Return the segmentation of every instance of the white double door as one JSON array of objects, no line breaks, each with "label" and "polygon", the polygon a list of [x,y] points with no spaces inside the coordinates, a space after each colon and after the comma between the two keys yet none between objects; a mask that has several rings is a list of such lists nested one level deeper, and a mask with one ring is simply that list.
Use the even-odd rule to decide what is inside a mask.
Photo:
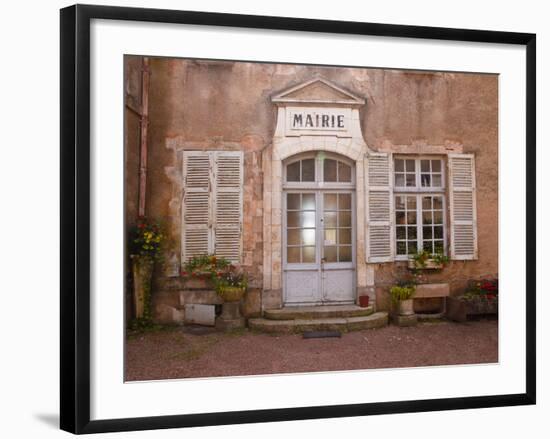
[{"label": "white double door", "polygon": [[283,209],[283,253],[283,276],[284,300],[286,305],[354,303],[355,294],[355,205],[354,192],[347,190],[290,190],[284,193]]}]

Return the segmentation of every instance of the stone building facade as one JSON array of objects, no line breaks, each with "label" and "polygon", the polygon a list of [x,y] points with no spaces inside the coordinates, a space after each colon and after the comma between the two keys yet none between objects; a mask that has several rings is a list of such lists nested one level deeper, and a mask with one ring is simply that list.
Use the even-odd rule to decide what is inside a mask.
[{"label": "stone building facade", "polygon": [[[130,56],[125,57],[126,109],[125,113],[126,201],[127,228],[134,225],[140,213],[165,223],[169,235],[163,266],[156,269],[153,285],[154,312],[158,321],[180,322],[186,319],[181,304],[218,304],[221,300],[211,291],[189,288],[180,273],[183,262],[193,254],[217,253],[239,264],[249,276],[249,289],[243,308],[245,316],[260,316],[265,310],[297,305],[355,303],[360,295],[368,295],[378,309],[389,308],[388,288],[407,275],[407,255],[413,248],[444,252],[451,258],[445,269],[425,274],[425,282],[448,282],[452,295],[463,291],[469,280],[498,275],[498,75],[179,59]],[[140,163],[144,142],[147,156],[143,212],[139,212]],[[435,304],[427,300],[416,306],[429,308]]]}]

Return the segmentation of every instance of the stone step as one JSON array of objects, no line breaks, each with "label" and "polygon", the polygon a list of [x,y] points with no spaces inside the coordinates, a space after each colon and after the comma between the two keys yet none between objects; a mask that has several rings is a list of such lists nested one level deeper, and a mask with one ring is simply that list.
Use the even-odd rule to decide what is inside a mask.
[{"label": "stone step", "polygon": [[271,320],[294,320],[298,319],[302,320],[313,319],[342,318],[367,316],[375,312],[372,306],[363,308],[356,305],[323,305],[321,306],[308,306],[286,307],[281,309],[267,310],[263,313],[265,318]]},{"label": "stone step", "polygon": [[255,318],[247,320],[250,329],[263,332],[284,334],[287,333],[301,333],[307,331],[339,331],[344,332],[382,327],[388,324],[388,312],[377,312],[366,316],[321,318],[309,319],[279,320],[263,318]]}]

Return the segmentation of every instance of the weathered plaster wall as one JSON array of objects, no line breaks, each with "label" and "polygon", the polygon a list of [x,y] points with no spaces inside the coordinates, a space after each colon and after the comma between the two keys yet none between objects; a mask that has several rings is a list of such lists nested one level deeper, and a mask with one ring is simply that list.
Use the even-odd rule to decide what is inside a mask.
[{"label": "weathered plaster wall", "polygon": [[[478,217],[479,261],[452,263],[439,277],[451,278],[453,290],[459,289],[467,279],[498,273],[497,189],[498,185],[498,77],[494,75],[476,75],[372,69],[359,69],[271,64],[219,62],[161,58],[151,58],[149,149],[149,164],[147,206],[148,215],[174,224],[173,202],[178,193],[174,188],[169,172],[179,172],[178,153],[168,146],[171,139],[183,148],[222,149],[226,147],[242,149],[245,154],[243,264],[252,277],[252,287],[261,289],[263,264],[262,195],[262,151],[270,146],[276,123],[276,109],[269,99],[274,94],[319,74],[356,94],[366,98],[367,104],[360,112],[362,130],[366,143],[374,150],[400,149],[405,152],[411,145],[462,145],[464,152],[476,153]],[[375,281],[382,289],[379,303],[383,303],[382,290],[400,276],[401,264],[383,264],[375,267]],[[182,287],[179,279],[163,277],[159,272],[155,288],[161,295]],[[172,227],[171,255],[180,255],[180,245],[176,227]],[[128,194],[127,203],[128,222],[132,221],[135,209]],[[127,173],[135,173],[133,158],[127,157]],[[128,129],[127,148],[136,140]],[[127,176],[127,188],[132,187]]]}]

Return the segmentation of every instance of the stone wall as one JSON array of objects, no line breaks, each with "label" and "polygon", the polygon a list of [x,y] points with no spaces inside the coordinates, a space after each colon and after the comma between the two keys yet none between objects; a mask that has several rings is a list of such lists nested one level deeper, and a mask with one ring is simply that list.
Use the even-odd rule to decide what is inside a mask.
[{"label": "stone wall", "polygon": [[[268,156],[275,129],[277,112],[269,97],[318,74],[357,95],[365,97],[367,103],[360,111],[361,127],[365,141],[372,150],[410,150],[438,145],[461,148],[476,155],[477,201],[479,261],[452,262],[443,273],[430,275],[434,280],[449,279],[453,292],[460,291],[468,279],[498,274],[498,76],[492,75],[418,72],[391,70],[188,60],[167,58],[150,58],[150,85],[149,162],[146,206],[147,216],[166,222],[170,231],[170,240],[166,257],[167,267],[156,272],[154,287],[156,298],[177,296],[184,285],[177,275],[180,252],[180,216],[181,190],[176,182],[181,169],[181,150],[186,149],[238,149],[244,152],[244,197],[243,264],[251,279],[251,287],[257,296],[262,289],[264,232],[263,227],[263,173],[268,166],[261,162]],[[127,109],[125,124],[126,170],[126,204],[127,224],[131,225],[136,217],[137,195],[137,164],[139,141],[135,116]],[[380,304],[384,303],[384,292],[390,284],[400,277],[404,268],[404,263],[378,264],[374,267],[375,283],[380,291]],[[133,97],[139,89],[140,78],[137,73],[140,57],[126,57],[126,94]],[[258,297],[247,309],[249,313],[258,312]]]}]

